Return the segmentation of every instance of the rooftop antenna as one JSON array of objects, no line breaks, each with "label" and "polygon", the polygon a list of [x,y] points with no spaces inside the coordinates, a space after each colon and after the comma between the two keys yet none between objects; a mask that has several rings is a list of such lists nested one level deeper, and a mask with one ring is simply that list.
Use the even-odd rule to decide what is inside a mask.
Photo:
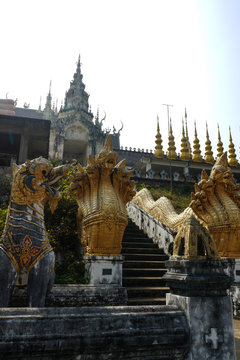
[{"label": "rooftop antenna", "polygon": [[162,105],[167,107],[167,111],[168,121],[168,134],[169,136],[170,127],[169,126],[170,122],[169,113],[169,107],[173,107],[173,105],[167,104],[162,104]]}]

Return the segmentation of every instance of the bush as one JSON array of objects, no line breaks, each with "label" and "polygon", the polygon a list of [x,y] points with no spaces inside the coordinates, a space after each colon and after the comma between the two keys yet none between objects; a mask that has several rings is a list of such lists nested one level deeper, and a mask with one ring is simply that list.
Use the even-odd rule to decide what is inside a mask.
[{"label": "bush", "polygon": [[56,276],[55,283],[64,284],[70,283],[74,284],[79,283],[86,283],[87,279],[85,275],[85,269],[84,262],[82,258],[82,249],[80,244],[79,233],[77,223],[77,216],[78,206],[70,191],[70,187],[69,177],[59,180],[62,197],[54,214],[51,214],[49,206],[46,206],[45,211],[45,222],[50,242],[56,255],[56,269],[55,267]]},{"label": "bush", "polygon": [[6,208],[8,205],[10,197],[11,185],[11,178],[9,175],[5,175],[5,176],[0,177],[0,207]]},{"label": "bush", "polygon": [[193,191],[193,187],[192,186],[188,184],[184,184],[183,186],[173,187],[172,193],[170,192],[169,187],[163,184],[154,186],[146,185],[143,183],[139,184],[136,184],[136,188],[138,192],[139,191],[144,188],[147,188],[150,192],[152,196],[155,201],[158,199],[162,196],[164,196],[170,199],[177,213],[181,213],[183,211],[188,207],[191,200],[191,192]]},{"label": "bush", "polygon": [[[59,202],[56,211],[52,215],[48,205],[45,208],[45,223],[49,239],[56,255],[56,268],[55,266],[56,277],[55,282],[64,284],[69,283],[86,283],[84,264],[81,254],[81,249],[79,236],[77,228],[77,220],[76,216],[78,208],[77,204],[70,192],[69,185],[69,179],[66,178],[59,181],[60,190],[62,193],[62,198]],[[0,235],[1,235],[4,227],[10,195],[11,182],[9,177],[0,179]]]},{"label": "bush", "polygon": [[2,234],[4,228],[6,216],[7,214],[7,207],[3,208],[0,208],[0,234]]}]

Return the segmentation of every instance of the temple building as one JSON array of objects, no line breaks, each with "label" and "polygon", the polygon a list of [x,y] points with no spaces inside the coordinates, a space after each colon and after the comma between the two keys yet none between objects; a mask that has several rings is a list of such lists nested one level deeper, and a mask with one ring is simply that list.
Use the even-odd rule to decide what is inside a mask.
[{"label": "temple building", "polygon": [[[23,108],[17,107],[13,100],[7,99],[0,100],[0,166],[9,166],[13,162],[21,163],[27,160],[41,155],[52,159],[57,158],[61,161],[68,161],[74,158],[85,165],[89,155],[99,153],[110,131],[103,129],[103,124],[104,118],[100,120],[98,111],[95,117],[91,111],[89,104],[89,94],[85,91],[85,87],[81,70],[80,55],[79,57],[76,71],[70,84],[70,88],[66,92],[64,104],[59,112],[52,102],[51,87],[49,91],[43,111],[40,106],[38,110],[30,109],[26,103]],[[120,145],[120,131],[116,132],[115,130],[111,133],[114,147],[119,149]]]},{"label": "temple building", "polygon": [[[13,162],[22,163],[28,159],[32,159],[41,156],[52,159],[58,159],[64,162],[76,159],[85,167],[89,154],[96,155],[102,148],[107,135],[112,134],[113,149],[119,154],[119,160],[126,159],[126,165],[128,169],[133,169],[133,175],[136,180],[154,182],[164,181],[196,183],[201,179],[201,172],[203,168],[209,173],[215,160],[213,154],[208,128],[206,126],[206,133],[205,152],[201,151],[197,133],[197,128],[195,123],[195,135],[192,145],[188,137],[187,114],[185,109],[185,121],[182,126],[181,148],[178,152],[175,145],[174,132],[170,121],[167,153],[163,152],[162,139],[158,122],[155,144],[153,143],[154,152],[142,149],[136,149],[131,147],[123,149],[120,145],[120,130],[116,131],[114,127],[112,132],[103,128],[105,118],[99,119],[99,112],[94,116],[89,105],[89,95],[86,91],[81,70],[81,64],[79,55],[76,69],[69,88],[66,92],[64,102],[59,111],[52,101],[51,86],[49,90],[44,108],[30,109],[27,103],[21,108],[11,99],[0,99],[0,168],[10,168]],[[237,160],[234,145],[232,141],[231,130],[229,129],[228,161],[233,173],[236,182],[240,182],[240,166]],[[217,157],[221,155],[224,151],[219,128],[218,131]]]}]

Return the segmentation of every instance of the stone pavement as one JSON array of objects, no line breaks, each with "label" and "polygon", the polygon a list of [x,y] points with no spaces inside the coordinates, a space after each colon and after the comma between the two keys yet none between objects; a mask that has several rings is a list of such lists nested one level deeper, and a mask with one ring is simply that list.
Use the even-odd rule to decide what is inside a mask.
[{"label": "stone pavement", "polygon": [[234,319],[234,328],[235,340],[236,350],[236,354],[237,360],[240,360],[240,319]]}]

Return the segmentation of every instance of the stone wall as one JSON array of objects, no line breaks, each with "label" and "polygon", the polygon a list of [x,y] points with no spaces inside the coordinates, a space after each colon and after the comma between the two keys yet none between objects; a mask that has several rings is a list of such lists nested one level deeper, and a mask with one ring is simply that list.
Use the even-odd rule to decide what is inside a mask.
[{"label": "stone wall", "polygon": [[189,329],[185,315],[174,306],[154,307],[104,307],[50,308],[0,309],[0,328],[1,332],[0,347],[1,359],[20,359],[29,360],[34,358],[44,360],[115,360],[120,359],[124,360],[157,359],[161,360],[174,359],[184,359],[189,347]]}]

